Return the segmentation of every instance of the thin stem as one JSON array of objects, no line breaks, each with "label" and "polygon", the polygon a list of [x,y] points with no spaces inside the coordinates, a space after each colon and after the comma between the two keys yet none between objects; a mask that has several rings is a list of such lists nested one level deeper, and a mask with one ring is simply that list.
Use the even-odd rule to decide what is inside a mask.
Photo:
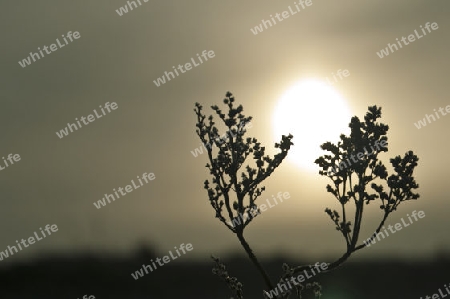
[{"label": "thin stem", "polygon": [[[378,234],[385,222],[389,214],[388,212],[385,212],[385,214],[383,218],[378,227],[371,238],[369,239],[375,238],[377,234]],[[353,251],[353,252],[363,248],[367,246],[366,245],[365,243],[362,244],[356,247]]]},{"label": "thin stem", "polygon": [[262,276],[269,290],[273,290],[273,286],[271,282],[269,277],[266,272],[263,268],[254,254],[248,243],[246,241],[244,237],[242,232],[236,234],[241,244],[244,248],[248,255],[250,259],[254,264],[255,265]]},{"label": "thin stem", "polygon": [[[364,242],[362,244],[350,250],[349,250],[338,259],[328,265],[327,269],[323,271],[318,273],[319,274],[329,272],[340,266],[343,263],[355,252],[367,246]],[[377,229],[372,237],[376,236],[376,234],[380,231],[386,220],[389,214],[390,213],[385,213],[385,214]],[[295,268],[294,269],[292,275],[301,272],[305,270],[310,270],[308,266],[300,266]],[[286,274],[285,277],[283,278],[286,278]]]}]

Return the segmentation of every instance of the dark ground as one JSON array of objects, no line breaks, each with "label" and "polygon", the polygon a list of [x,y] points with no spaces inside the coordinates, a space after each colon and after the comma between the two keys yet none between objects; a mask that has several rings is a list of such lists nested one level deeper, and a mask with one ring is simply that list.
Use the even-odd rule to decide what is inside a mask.
[{"label": "dark ground", "polygon": [[[93,295],[97,298],[116,298],[127,299],[148,298],[157,299],[168,298],[229,299],[231,295],[225,283],[212,273],[213,262],[205,259],[204,263],[193,263],[172,262],[136,280],[130,275],[141,267],[143,263],[148,264],[155,255],[148,251],[132,258],[102,257],[87,256],[75,258],[58,257],[42,258],[32,263],[23,263],[7,267],[2,263],[0,270],[0,298],[36,299],[41,298],[81,298],[85,295]],[[322,299],[420,298],[437,293],[438,289],[449,283],[448,274],[450,259],[441,257],[427,262],[413,262],[380,260],[369,262],[347,262],[333,272],[323,274],[315,279],[323,285]],[[223,258],[231,275],[237,277],[244,285],[244,299],[262,299],[262,279],[248,259],[242,258]],[[292,265],[301,265],[315,262],[295,263],[282,258],[275,260],[262,260],[264,265],[274,281],[281,275],[281,266],[284,261]],[[304,298],[314,298],[308,292]]]}]

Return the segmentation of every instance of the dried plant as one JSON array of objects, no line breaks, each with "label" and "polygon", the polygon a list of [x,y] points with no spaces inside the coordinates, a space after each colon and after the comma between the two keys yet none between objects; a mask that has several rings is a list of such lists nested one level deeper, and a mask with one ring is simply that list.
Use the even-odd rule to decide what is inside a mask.
[{"label": "dried plant", "polygon": [[[384,214],[372,237],[376,236],[389,216],[402,202],[419,198],[413,190],[418,188],[412,173],[417,165],[418,158],[411,150],[402,157],[398,156],[390,160],[395,173],[389,176],[386,168],[378,158],[378,154],[388,151],[386,134],[389,126],[375,122],[381,115],[381,108],[371,106],[362,123],[357,116],[352,118],[349,126],[351,130],[350,136],[341,135],[337,145],[327,142],[321,145],[322,149],[332,153],[318,158],[315,162],[321,169],[318,174],[329,177],[334,186],[327,185],[326,190],[336,198],[341,207],[342,219],[338,211],[327,208],[325,212],[329,215],[336,228],[344,237],[346,244],[346,252],[337,260],[329,264],[327,270],[320,273],[331,271],[347,260],[352,253],[365,247],[364,243],[357,246],[362,220],[364,205],[379,200]],[[321,296],[321,286],[316,282],[296,285],[289,291],[278,294],[270,293],[274,286],[269,277],[244,237],[244,230],[260,212],[255,202],[266,188],[260,184],[270,176],[286,157],[292,143],[292,135],[283,135],[280,142],[274,145],[281,151],[272,158],[265,154],[265,148],[254,138],[243,138],[247,132],[245,126],[253,119],[242,114],[243,109],[242,105],[235,107],[233,95],[228,91],[223,102],[228,108],[227,115],[217,106],[211,106],[228,130],[221,138],[212,115],[207,118],[202,112],[203,107],[197,102],[194,110],[197,116],[196,132],[200,139],[206,145],[209,161],[206,165],[212,177],[211,181],[205,180],[204,185],[211,205],[215,211],[215,216],[231,231],[235,234],[249,257],[260,273],[267,289],[262,292],[265,298],[289,298],[292,294],[297,298],[302,298],[302,291],[311,289],[316,298]],[[236,278],[229,275],[224,264],[217,258],[213,257],[215,264],[213,272],[226,282],[236,299],[243,299],[243,286]],[[310,265],[293,267],[283,264],[283,273],[278,282],[284,282],[300,272],[311,271]],[[352,202],[355,206],[353,225],[345,210]],[[233,219],[246,214],[253,216],[234,224]],[[256,167],[243,164],[252,155]],[[367,148],[378,144],[378,151],[367,152]],[[347,163],[357,155],[366,152],[363,156],[359,155],[357,163]]]}]

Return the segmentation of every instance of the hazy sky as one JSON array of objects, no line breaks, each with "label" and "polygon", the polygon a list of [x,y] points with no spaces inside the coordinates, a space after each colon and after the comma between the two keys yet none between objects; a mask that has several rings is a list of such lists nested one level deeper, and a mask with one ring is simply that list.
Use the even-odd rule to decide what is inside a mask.
[{"label": "hazy sky", "polygon": [[[436,109],[450,105],[448,93],[450,5],[447,1],[349,1],[313,1],[313,5],[255,36],[250,30],[274,14],[282,12],[295,1],[149,1],[120,17],[116,12],[126,0],[67,2],[48,0],[44,4],[20,1],[5,3],[0,11],[2,46],[1,64],[0,155],[20,154],[21,160],[0,172],[2,195],[0,252],[20,238],[27,238],[47,224],[57,224],[59,231],[10,258],[8,262],[50,251],[67,252],[86,250],[127,253],[135,249],[137,244],[148,242],[164,252],[182,243],[193,243],[192,257],[208,258],[210,253],[222,255],[232,250],[243,251],[236,237],[215,218],[203,186],[208,175],[206,154],[195,158],[190,152],[201,143],[195,133],[194,102],[201,102],[209,116],[211,105],[221,105],[226,92],[231,90],[246,114],[254,117],[249,133],[271,149],[274,142],[272,116],[278,100],[298,80],[310,78],[325,78],[340,69],[347,69],[351,75],[333,86],[347,101],[353,115],[364,116],[369,105],[382,106],[382,122],[389,125],[389,150],[383,161],[412,149],[420,158],[415,174],[420,200],[403,203],[386,224],[394,224],[413,210],[424,210],[426,217],[376,245],[358,252],[354,258],[368,258],[376,256],[427,256],[450,247],[447,231],[450,205],[445,189],[448,183],[449,115],[419,130],[413,124]],[[329,181],[286,160],[265,183],[266,189],[261,201],[281,191],[290,193],[291,199],[266,212],[246,229],[246,235],[257,255],[286,253],[311,258],[327,255],[339,257],[345,249],[344,242],[323,209],[338,207],[325,188]],[[101,209],[92,204],[114,188],[123,187],[143,172],[154,172],[156,179]],[[204,50],[214,50],[215,57],[159,87],[152,82],[176,65],[186,63]],[[437,22],[440,28],[381,59],[375,54],[397,38],[410,35],[427,22]],[[116,102],[119,108],[60,140],[55,133],[82,116],[86,117],[107,102]],[[80,38],[23,68],[18,63],[39,47],[48,46],[71,30],[80,32]],[[360,239],[369,238],[382,214],[376,203],[366,213]],[[294,136],[295,147],[309,142]],[[322,111],[309,111],[320,119]]]}]

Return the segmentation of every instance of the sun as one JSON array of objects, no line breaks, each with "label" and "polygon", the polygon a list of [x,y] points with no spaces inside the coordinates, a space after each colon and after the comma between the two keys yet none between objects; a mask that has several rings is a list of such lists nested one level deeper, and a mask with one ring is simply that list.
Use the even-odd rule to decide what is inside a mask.
[{"label": "sun", "polygon": [[320,168],[314,162],[318,157],[327,153],[320,148],[320,145],[328,141],[335,143],[339,140],[339,136],[343,133],[348,134],[349,130],[348,125],[351,119],[351,112],[344,98],[330,85],[324,82],[313,79],[300,81],[288,90],[280,99],[275,109],[273,119],[273,123],[275,142],[279,142],[282,135],[287,135],[290,133],[294,136],[292,142],[294,143],[286,158],[306,170],[317,172]]}]

